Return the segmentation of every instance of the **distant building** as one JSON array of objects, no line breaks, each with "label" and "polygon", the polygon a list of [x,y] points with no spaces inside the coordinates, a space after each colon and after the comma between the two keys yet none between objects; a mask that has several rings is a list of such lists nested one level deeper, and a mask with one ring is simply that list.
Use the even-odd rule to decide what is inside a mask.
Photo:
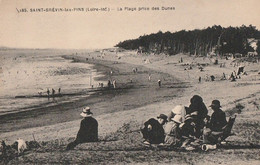
[{"label": "distant building", "polygon": [[247,39],[248,42],[251,47],[256,51],[257,47],[258,39],[252,38]]},{"label": "distant building", "polygon": [[248,41],[248,43],[254,50],[254,52],[248,52],[247,55],[249,57],[254,57],[258,55],[257,51],[256,53],[257,48],[257,44],[259,41],[259,40],[254,38],[250,38],[246,40]]},{"label": "distant building", "polygon": [[145,48],[143,46],[139,46],[138,51],[137,49],[137,54],[140,54],[138,53],[143,54],[141,53],[145,52]]}]

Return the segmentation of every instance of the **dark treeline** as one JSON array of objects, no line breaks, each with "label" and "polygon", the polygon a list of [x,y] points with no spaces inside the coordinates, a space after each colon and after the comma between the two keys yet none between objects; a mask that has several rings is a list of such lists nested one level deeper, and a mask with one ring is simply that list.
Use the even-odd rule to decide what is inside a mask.
[{"label": "dark treeline", "polygon": [[247,39],[251,38],[260,39],[260,31],[256,29],[256,27],[251,25],[247,26],[222,28],[224,27],[214,25],[216,26],[209,27],[205,29],[200,30],[196,29],[197,30],[188,31],[184,30],[172,33],[168,32],[162,33],[160,30],[158,33],[154,34],[140,36],[138,39],[127,40],[119,43],[115,46],[129,50],[141,50],[144,52],[154,53],[158,54],[161,53],[165,53],[171,55],[182,53],[198,55],[206,55],[207,53],[214,52],[222,55],[228,53],[234,53],[247,54],[247,52],[255,51],[249,44]]}]

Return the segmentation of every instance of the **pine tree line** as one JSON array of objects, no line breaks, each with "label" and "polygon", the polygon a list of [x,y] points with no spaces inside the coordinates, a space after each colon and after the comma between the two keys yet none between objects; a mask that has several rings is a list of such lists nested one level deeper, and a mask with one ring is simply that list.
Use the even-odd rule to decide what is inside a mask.
[{"label": "pine tree line", "polygon": [[140,36],[138,39],[127,40],[119,43],[116,46],[124,49],[131,50],[141,49],[145,52],[160,54],[161,53],[165,53],[171,55],[181,53],[199,55],[205,55],[211,52],[214,52],[221,55],[228,53],[236,54],[234,53],[246,54],[250,51],[254,51],[252,47],[249,44],[247,39],[251,38],[260,39],[260,31],[256,29],[256,27],[251,25],[247,26],[244,25],[240,27],[232,27],[222,28],[224,27],[214,25],[214,26],[206,28],[201,30],[197,29],[189,31],[183,30],[174,33],[168,32],[164,33],[160,31],[154,34]]}]

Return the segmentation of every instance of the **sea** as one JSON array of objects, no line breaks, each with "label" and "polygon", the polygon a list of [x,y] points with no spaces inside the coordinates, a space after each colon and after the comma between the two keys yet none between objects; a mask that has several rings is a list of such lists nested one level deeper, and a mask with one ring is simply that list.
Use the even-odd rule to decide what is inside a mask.
[{"label": "sea", "polygon": [[[81,50],[81,52],[74,50],[48,50],[26,49],[0,49],[0,116],[4,114],[32,110],[40,106],[50,106],[79,99],[88,96],[93,86],[97,86],[102,81],[96,81],[94,77],[99,77],[103,74],[97,72],[97,70],[93,69],[93,65],[85,63],[76,63],[70,60],[62,58],[62,55],[69,55],[86,54],[91,52],[91,50]],[[48,98],[48,89],[50,93]],[[55,91],[53,96],[53,91]]]}]

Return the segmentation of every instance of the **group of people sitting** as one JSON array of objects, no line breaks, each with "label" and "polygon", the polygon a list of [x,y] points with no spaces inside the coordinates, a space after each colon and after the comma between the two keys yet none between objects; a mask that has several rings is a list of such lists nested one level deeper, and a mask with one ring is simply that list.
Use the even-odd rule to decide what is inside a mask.
[{"label": "group of people sitting", "polygon": [[[190,103],[189,107],[179,105],[172,109],[168,116],[164,114],[160,114],[156,119],[152,118],[145,122],[143,128],[140,130],[144,139],[144,144],[148,145],[153,144],[159,144],[163,146],[171,146],[187,147],[188,145],[197,141],[201,141],[205,144],[217,144],[224,140],[225,138],[229,136],[234,120],[230,122],[230,125],[226,120],[226,116],[224,112],[220,109],[221,106],[219,100],[213,100],[210,106],[214,111],[211,117],[208,115],[208,111],[201,97],[197,95],[195,95],[190,99]],[[78,144],[88,142],[94,142],[98,141],[98,124],[97,120],[92,117],[92,113],[89,107],[85,107],[80,115],[85,118],[81,122],[80,128],[76,138],[73,142],[69,143],[66,149],[70,150],[77,146]]]},{"label": "group of people sitting", "polygon": [[143,127],[141,130],[144,140],[144,144],[150,145],[151,144],[159,144],[165,146],[172,146],[187,147],[191,143],[198,142],[202,142],[202,144],[218,144],[222,141],[229,136],[233,123],[227,122],[225,113],[220,109],[221,105],[219,100],[213,100],[210,106],[214,112],[211,116],[208,116],[208,111],[201,97],[197,95],[195,95],[190,99],[190,103],[189,107],[184,106],[180,105],[176,106],[168,115],[160,114],[157,119],[152,118],[145,122]]}]

